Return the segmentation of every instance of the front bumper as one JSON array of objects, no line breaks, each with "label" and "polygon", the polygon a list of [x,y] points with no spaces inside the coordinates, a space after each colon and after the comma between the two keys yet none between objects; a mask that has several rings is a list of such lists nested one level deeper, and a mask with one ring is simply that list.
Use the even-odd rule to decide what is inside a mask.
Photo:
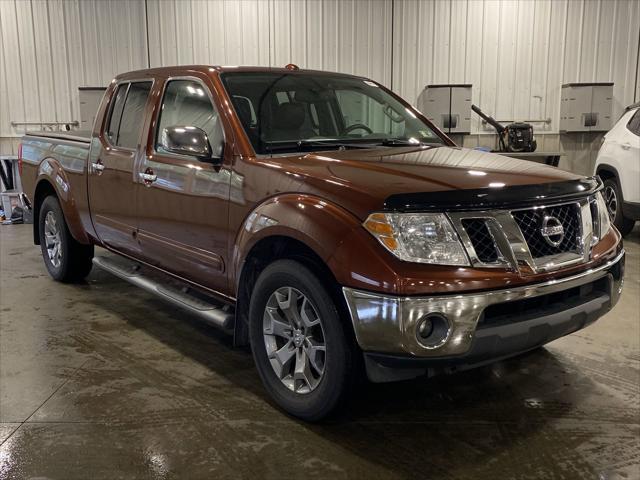
[{"label": "front bumper", "polygon": [[[386,367],[422,368],[426,365],[447,364],[476,364],[526,351],[582,328],[599,318],[616,304],[622,289],[625,254],[623,250],[616,258],[600,266],[566,278],[516,288],[470,294],[426,297],[391,297],[344,287],[343,291],[351,316],[357,341],[369,360]],[[440,331],[441,340],[426,346],[418,337],[418,326],[423,317],[435,314],[446,318],[447,328]]]}]

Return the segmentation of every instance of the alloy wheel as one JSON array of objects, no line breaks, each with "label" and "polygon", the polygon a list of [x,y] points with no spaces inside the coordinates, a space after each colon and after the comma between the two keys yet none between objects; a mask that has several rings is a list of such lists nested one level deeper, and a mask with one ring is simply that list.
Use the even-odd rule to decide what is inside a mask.
[{"label": "alloy wheel", "polygon": [[296,393],[305,394],[314,390],[320,383],[324,374],[326,359],[325,338],[321,319],[315,307],[309,298],[293,287],[281,287],[272,293],[266,305],[263,317],[263,335],[267,354],[273,370],[282,383],[290,390]]},{"label": "alloy wheel", "polygon": [[604,199],[606,204],[609,217],[612,222],[616,220],[615,219],[618,207],[618,202],[616,193],[615,189],[611,186],[607,186],[604,191]]},{"label": "alloy wheel", "polygon": [[62,259],[62,244],[60,230],[57,223],[55,215],[53,211],[48,211],[45,217],[44,228],[44,233],[47,253],[50,261],[53,267],[57,268],[60,266]]}]

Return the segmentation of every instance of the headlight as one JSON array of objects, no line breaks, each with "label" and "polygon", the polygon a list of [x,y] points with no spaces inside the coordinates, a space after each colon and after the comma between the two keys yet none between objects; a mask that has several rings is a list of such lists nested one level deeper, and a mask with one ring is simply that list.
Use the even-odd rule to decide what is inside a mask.
[{"label": "headlight", "polygon": [[469,262],[455,230],[445,215],[441,213],[418,213],[414,214],[406,213],[373,213],[367,219],[363,225],[382,245],[399,259],[410,262],[446,265],[469,265]]},{"label": "headlight", "polygon": [[590,201],[592,221],[593,231],[593,236],[591,244],[592,246],[598,243],[602,238],[602,237],[608,233],[611,227],[611,223],[608,210],[602,192],[597,192],[595,196]]}]

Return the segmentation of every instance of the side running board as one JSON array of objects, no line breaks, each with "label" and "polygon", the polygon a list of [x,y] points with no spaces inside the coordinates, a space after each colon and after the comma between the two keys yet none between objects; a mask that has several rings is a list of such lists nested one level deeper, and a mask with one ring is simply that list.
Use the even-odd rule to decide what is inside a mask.
[{"label": "side running board", "polygon": [[235,317],[233,309],[228,305],[216,304],[214,299],[208,297],[185,286],[181,288],[172,285],[170,281],[164,281],[152,273],[146,274],[139,264],[118,256],[110,257],[98,256],[93,258],[93,264],[134,285],[172,304],[185,309],[209,324],[232,333]]}]

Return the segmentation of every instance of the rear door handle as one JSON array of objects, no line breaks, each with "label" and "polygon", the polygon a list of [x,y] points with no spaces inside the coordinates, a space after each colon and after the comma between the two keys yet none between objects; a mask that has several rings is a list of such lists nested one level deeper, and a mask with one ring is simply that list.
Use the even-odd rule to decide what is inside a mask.
[{"label": "rear door handle", "polygon": [[620,146],[625,150],[629,150],[631,148],[631,144],[629,143],[625,143]]},{"label": "rear door handle", "polygon": [[99,160],[96,162],[91,164],[93,171],[99,175],[104,171],[105,167],[103,163]]}]

